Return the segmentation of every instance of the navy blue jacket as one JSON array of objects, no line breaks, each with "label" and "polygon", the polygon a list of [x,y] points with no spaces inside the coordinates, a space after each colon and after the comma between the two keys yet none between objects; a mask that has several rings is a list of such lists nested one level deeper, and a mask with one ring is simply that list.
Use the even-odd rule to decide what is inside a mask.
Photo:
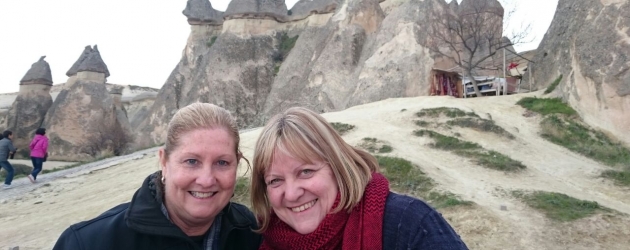
[{"label": "navy blue jacket", "polygon": [[421,200],[407,196],[391,193],[387,196],[383,225],[383,249],[396,249],[457,250],[468,249],[466,245],[443,217],[434,209]]},{"label": "navy blue jacket", "polygon": [[[83,249],[90,250],[107,250],[114,249],[118,250],[167,249],[201,249],[198,245],[179,228],[169,221],[161,210],[161,203],[156,200],[148,187],[151,176],[144,181],[142,186],[135,194],[131,202],[119,205],[107,211],[94,219],[74,224],[64,231],[54,246],[53,250],[79,250]],[[221,226],[219,234],[219,249],[249,249],[254,250],[258,248],[262,240],[261,236],[251,230],[257,228],[257,223],[255,217],[245,206],[231,202],[223,209],[221,220]]]}]

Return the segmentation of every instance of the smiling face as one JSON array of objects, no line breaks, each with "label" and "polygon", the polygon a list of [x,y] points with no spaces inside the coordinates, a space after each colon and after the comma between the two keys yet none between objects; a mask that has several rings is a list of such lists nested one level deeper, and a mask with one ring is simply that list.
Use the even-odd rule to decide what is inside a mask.
[{"label": "smiling face", "polygon": [[305,163],[286,154],[278,151],[274,154],[273,162],[265,175],[266,188],[269,201],[273,210],[279,218],[300,234],[307,234],[316,230],[319,225],[332,208],[338,192],[338,189],[333,172],[329,165],[321,161],[317,161],[312,164]]},{"label": "smiling face", "polygon": [[187,229],[198,227],[204,228],[211,225],[215,216],[227,205],[233,193],[235,184],[238,160],[235,150],[235,141],[225,129],[219,128],[215,129],[197,129],[182,134],[177,145],[167,157],[163,149],[159,151],[160,162],[165,180],[165,203],[171,220],[188,234]]}]

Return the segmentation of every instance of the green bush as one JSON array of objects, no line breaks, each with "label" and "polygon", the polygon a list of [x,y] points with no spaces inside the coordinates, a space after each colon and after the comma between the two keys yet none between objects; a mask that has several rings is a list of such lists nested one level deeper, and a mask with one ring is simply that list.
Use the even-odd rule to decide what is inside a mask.
[{"label": "green bush", "polygon": [[597,202],[580,200],[560,193],[539,191],[531,193],[527,193],[520,191],[514,191],[513,195],[522,200],[528,205],[544,213],[548,218],[559,221],[567,222],[587,217],[594,214],[598,211],[608,211],[608,209],[600,206]]},{"label": "green bush", "polygon": [[212,38],[206,43],[207,47],[210,47],[216,42],[217,36],[212,36],[214,37],[210,37]]},{"label": "green bush", "polygon": [[558,86],[561,81],[563,77],[563,75],[561,75],[556,79],[554,81],[545,91],[544,94],[548,94],[554,91],[557,86]]},{"label": "green bush", "polygon": [[435,186],[435,182],[417,167],[407,160],[398,157],[376,156],[382,173],[386,176],[390,183],[390,186],[394,191],[408,194],[422,198],[433,206],[438,209],[455,206],[466,205],[471,205],[473,202],[461,200],[458,196],[451,193],[434,190]]},{"label": "green bush", "polygon": [[349,131],[355,128],[355,126],[353,125],[342,123],[336,122],[332,122],[330,123],[333,128],[334,129],[340,134],[338,135],[343,135]]},{"label": "green bush", "polygon": [[543,115],[555,114],[576,115],[577,113],[575,110],[565,103],[559,98],[545,98],[527,97],[518,101],[517,104],[529,110],[539,113]]}]

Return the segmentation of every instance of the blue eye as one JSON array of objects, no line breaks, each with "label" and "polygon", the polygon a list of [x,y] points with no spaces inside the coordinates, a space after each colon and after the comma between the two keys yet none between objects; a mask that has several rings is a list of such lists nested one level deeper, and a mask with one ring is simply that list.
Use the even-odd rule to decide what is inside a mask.
[{"label": "blue eye", "polygon": [[222,160],[220,160],[216,163],[222,166],[229,166],[229,162]]},{"label": "blue eye", "polygon": [[190,165],[194,165],[198,163],[199,162],[195,159],[187,159],[183,162]]},{"label": "blue eye", "polygon": [[280,179],[273,179],[269,181],[268,180],[267,185],[271,185],[276,184],[280,182]]},{"label": "blue eye", "polygon": [[305,169],[299,172],[301,173],[299,174],[304,175],[309,175],[315,172],[314,171],[314,170],[309,169]]}]

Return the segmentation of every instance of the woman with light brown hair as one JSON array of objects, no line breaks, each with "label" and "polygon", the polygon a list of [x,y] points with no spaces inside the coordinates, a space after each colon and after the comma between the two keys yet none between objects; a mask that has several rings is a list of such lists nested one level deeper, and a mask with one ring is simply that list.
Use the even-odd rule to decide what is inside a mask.
[{"label": "woman with light brown hair", "polygon": [[323,117],[306,108],[292,108],[272,118],[264,128],[256,144],[251,186],[252,207],[259,220],[259,230],[263,235],[262,249],[467,249],[466,245],[439,213],[421,200],[390,192],[388,180],[380,174],[377,160],[370,154],[347,144]]},{"label": "woman with light brown hair", "polygon": [[91,220],[78,223],[69,227],[59,238],[53,249],[135,249],[257,249],[260,244],[260,235],[253,232],[257,227],[255,217],[245,206],[229,202],[234,193],[238,163],[243,159],[239,146],[240,139],[235,120],[226,109],[207,103],[194,103],[177,111],[168,125],[166,143],[158,150],[160,170],[148,176],[134,195],[130,202],[119,205]]}]

